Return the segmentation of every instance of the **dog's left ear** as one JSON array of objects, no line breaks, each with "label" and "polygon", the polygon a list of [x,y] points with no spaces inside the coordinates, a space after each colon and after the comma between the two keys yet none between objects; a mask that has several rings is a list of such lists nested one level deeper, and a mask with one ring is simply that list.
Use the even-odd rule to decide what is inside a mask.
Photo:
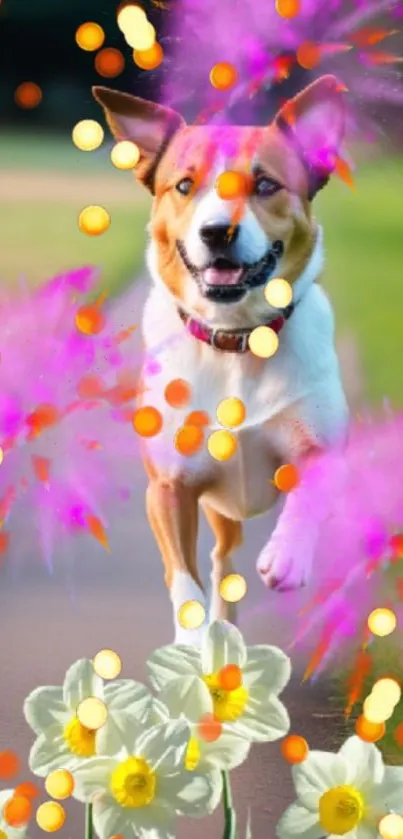
[{"label": "dog's left ear", "polygon": [[275,118],[274,124],[292,144],[304,163],[308,176],[308,197],[310,201],[328,181],[335,164],[346,129],[346,107],[343,96],[345,90],[336,77],[331,75],[326,75],[317,80],[284,105]]},{"label": "dog's left ear", "polygon": [[180,129],[185,127],[185,122],[179,114],[170,109],[134,96],[100,86],[92,87],[93,96],[104,109],[108,124],[113,134],[117,140],[131,140],[138,146],[140,153],[140,159],[135,169],[135,176],[153,193],[156,169],[172,138]]}]

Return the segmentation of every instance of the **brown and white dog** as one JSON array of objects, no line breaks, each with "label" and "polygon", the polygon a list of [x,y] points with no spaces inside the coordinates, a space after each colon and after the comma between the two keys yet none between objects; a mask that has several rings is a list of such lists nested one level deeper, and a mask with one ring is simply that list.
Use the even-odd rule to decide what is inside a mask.
[{"label": "brown and white dog", "polygon": [[[148,265],[153,281],[143,317],[143,333],[147,351],[166,340],[160,376],[143,375],[148,402],[163,414],[161,433],[144,441],[145,464],[149,479],[146,502],[149,521],[163,557],[166,581],[173,604],[177,643],[198,643],[203,630],[185,630],[177,619],[180,606],[190,600],[205,601],[197,563],[198,510],[202,507],[215,536],[210,619],[231,617],[218,592],[221,579],[231,571],[231,556],[242,540],[242,521],[278,507],[277,523],[256,567],[266,586],[286,591],[305,584],[310,575],[319,528],[331,497],[306,520],[302,520],[299,488],[280,498],[271,478],[281,464],[300,461],[345,435],[348,413],[333,342],[334,327],[331,306],[319,283],[324,264],[322,231],[312,215],[312,198],[329,178],[329,168],[311,154],[313,148],[338,153],[346,122],[342,89],[335,78],[327,75],[312,84],[280,111],[273,123],[265,127],[187,126],[177,112],[101,86],[93,89],[115,137],[135,141],[141,156],[135,171],[138,178],[154,195],[149,233]],[[232,458],[222,463],[212,458],[205,447],[190,458],[177,453],[172,439],[190,411],[205,411],[211,419],[210,432],[220,427],[215,419],[218,403],[229,397],[239,397],[246,408],[246,419],[236,432],[237,450]],[[217,176],[227,170],[247,172],[249,187],[242,211],[216,193]],[[265,360],[249,352],[248,337],[257,325],[269,325],[279,333],[279,347],[275,355]],[[286,279],[293,287],[293,305],[285,311],[274,310],[265,299],[264,287],[275,276]],[[192,403],[181,409],[168,406],[163,389],[173,379],[183,379],[191,385]]]}]

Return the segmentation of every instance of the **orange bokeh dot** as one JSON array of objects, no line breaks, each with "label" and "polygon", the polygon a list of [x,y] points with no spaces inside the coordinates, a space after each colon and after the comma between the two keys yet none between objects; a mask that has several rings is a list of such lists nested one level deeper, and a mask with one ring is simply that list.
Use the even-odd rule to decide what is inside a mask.
[{"label": "orange bokeh dot", "polygon": [[277,13],[283,18],[290,19],[298,15],[301,7],[300,0],[277,0],[275,5]]},{"label": "orange bokeh dot", "polygon": [[187,424],[178,429],[174,441],[175,447],[179,453],[185,456],[190,456],[194,455],[202,448],[204,441],[204,437],[203,428],[200,426]]},{"label": "orange bokeh dot", "polygon": [[19,773],[20,769],[20,761],[16,753],[10,750],[0,752],[0,780],[7,780],[12,778]]},{"label": "orange bokeh dot", "polygon": [[135,411],[132,421],[134,430],[141,436],[148,438],[156,436],[161,430],[163,426],[163,421],[161,413],[157,409],[152,406],[145,406]]},{"label": "orange bokeh dot", "polygon": [[125,63],[125,59],[120,51],[114,48],[104,48],[95,56],[95,68],[99,75],[108,78],[112,78],[118,76],[123,71]]},{"label": "orange bokeh dot", "polygon": [[26,798],[30,800],[37,798],[41,793],[40,789],[34,782],[28,781],[27,782],[23,782],[16,787],[15,792],[15,796],[19,797],[21,796]]},{"label": "orange bokeh dot", "polygon": [[403,748],[403,723],[400,723],[396,728],[394,732],[394,739],[397,744],[400,748]]},{"label": "orange bokeh dot", "polygon": [[309,747],[307,741],[302,737],[298,735],[288,735],[282,742],[280,747],[281,753],[285,760],[292,764],[298,764],[303,762],[307,758],[309,751]]},{"label": "orange bokeh dot", "polygon": [[42,100],[43,96],[40,87],[36,84],[32,82],[24,82],[17,87],[14,96],[16,104],[20,107],[26,109],[32,109],[38,106]]},{"label": "orange bokeh dot", "polygon": [[245,196],[248,191],[248,180],[244,173],[232,171],[226,171],[219,175],[216,182],[216,190],[219,197],[225,200],[234,200]]},{"label": "orange bokeh dot", "polygon": [[299,476],[297,468],[292,464],[285,464],[277,469],[274,476],[274,485],[282,492],[290,492],[299,484]]},{"label": "orange bokeh dot", "polygon": [[80,380],[77,386],[77,390],[78,396],[82,399],[93,399],[102,395],[105,390],[104,386],[100,378],[95,375],[87,375]]},{"label": "orange bokeh dot", "polygon": [[188,383],[182,379],[174,379],[166,387],[164,393],[165,399],[170,406],[174,408],[182,408],[190,401],[191,395],[191,389]]},{"label": "orange bokeh dot", "polygon": [[140,51],[135,49],[133,52],[133,60],[140,69],[149,70],[156,69],[162,62],[164,58],[164,50],[158,42],[154,42],[153,46],[149,49]]},{"label": "orange bokeh dot", "polygon": [[54,425],[59,421],[60,414],[57,408],[51,404],[43,403],[37,407],[35,411],[27,417],[27,423],[35,434],[39,434],[41,431]]},{"label": "orange bokeh dot", "polygon": [[75,38],[76,42],[80,48],[86,51],[94,51],[100,49],[105,39],[105,35],[101,26],[94,22],[86,22],[81,24],[76,31]]},{"label": "orange bokeh dot", "polygon": [[13,795],[5,804],[3,808],[3,817],[7,824],[11,827],[17,828],[25,826],[29,820],[32,814],[32,803],[27,797],[18,795]]},{"label": "orange bokeh dot", "polygon": [[381,739],[385,733],[386,727],[384,722],[374,723],[367,719],[362,715],[357,718],[355,726],[355,731],[358,737],[366,742],[373,743]]},{"label": "orange bokeh dot", "polygon": [[199,738],[207,742],[215,742],[221,735],[223,728],[221,721],[216,718],[213,714],[206,713],[199,722],[197,728]]},{"label": "orange bokeh dot", "polygon": [[213,66],[210,72],[210,81],[213,87],[220,90],[227,90],[233,87],[238,78],[238,73],[235,67],[230,62],[220,62]]},{"label": "orange bokeh dot", "polygon": [[392,560],[396,561],[403,558],[403,534],[399,533],[391,537],[389,545],[392,552]]},{"label": "orange bokeh dot", "polygon": [[297,50],[296,56],[299,64],[305,69],[312,69],[317,66],[321,57],[320,47],[313,42],[308,41],[301,44]]},{"label": "orange bokeh dot", "polygon": [[232,664],[228,664],[222,668],[219,672],[218,676],[220,685],[222,689],[229,691],[233,691],[240,687],[242,683],[242,672],[240,668],[236,665]]},{"label": "orange bokeh dot", "polygon": [[210,417],[206,412],[197,410],[192,412],[186,417],[185,421],[185,425],[209,426],[210,422]]},{"label": "orange bokeh dot", "polygon": [[82,333],[87,335],[100,333],[104,327],[105,323],[105,319],[104,316],[96,304],[89,304],[81,307],[77,312],[75,318],[75,323],[78,330]]}]

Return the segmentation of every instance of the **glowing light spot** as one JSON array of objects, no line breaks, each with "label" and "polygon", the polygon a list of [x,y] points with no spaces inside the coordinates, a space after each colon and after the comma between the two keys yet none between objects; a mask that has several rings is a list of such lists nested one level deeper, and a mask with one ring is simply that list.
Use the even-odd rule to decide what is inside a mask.
[{"label": "glowing light spot", "polygon": [[118,12],[117,19],[117,23],[120,30],[125,34],[125,31],[137,25],[142,26],[145,20],[147,20],[145,11],[140,6],[132,4],[127,4]]},{"label": "glowing light spot", "polygon": [[278,334],[268,326],[258,326],[251,333],[248,340],[249,348],[253,354],[261,358],[268,358],[274,355],[278,348],[279,344]]},{"label": "glowing light spot", "polygon": [[175,379],[169,382],[164,391],[164,396],[167,403],[174,408],[183,408],[188,404],[191,398],[191,389],[189,384],[184,379]]},{"label": "glowing light spot", "polygon": [[204,622],[206,615],[205,610],[202,604],[194,599],[183,603],[178,612],[178,621],[183,628],[190,629],[195,629],[200,627]]},{"label": "glowing light spot", "polygon": [[280,746],[281,753],[285,760],[291,764],[299,764],[306,760],[309,752],[309,747],[307,741],[301,736],[292,734],[286,737],[282,742]]},{"label": "glowing light spot", "polygon": [[163,49],[159,43],[156,41],[150,49],[141,51],[137,50],[134,50],[133,55],[133,59],[135,63],[140,69],[149,70],[156,69],[162,62],[164,58],[164,53]]},{"label": "glowing light spot", "polygon": [[19,85],[15,91],[14,98],[17,105],[22,108],[27,110],[36,108],[41,103],[43,96],[42,92],[39,86],[32,82],[24,82]]},{"label": "glowing light spot", "polygon": [[205,742],[215,742],[221,736],[223,728],[222,722],[211,713],[207,713],[202,717],[197,726],[197,731],[199,739]]},{"label": "glowing light spot", "polygon": [[301,67],[305,69],[312,69],[318,65],[321,58],[320,47],[313,42],[307,41],[299,46],[296,53],[297,60]]},{"label": "glowing light spot", "polygon": [[77,148],[83,151],[92,151],[98,148],[102,144],[104,137],[104,130],[100,124],[94,120],[82,120],[75,125],[72,134],[72,138],[73,142]]},{"label": "glowing light spot", "polygon": [[15,752],[8,750],[0,752],[0,780],[8,780],[14,777],[19,773],[20,769],[20,760]]},{"label": "glowing light spot", "polygon": [[400,700],[402,692],[399,683],[394,678],[384,678],[377,680],[372,689],[372,695],[377,697],[380,701],[383,700],[388,705],[396,706]]},{"label": "glowing light spot", "polygon": [[246,415],[246,411],[243,401],[235,397],[231,397],[221,401],[217,408],[217,418],[219,423],[224,426],[231,428],[239,426],[245,419]]},{"label": "glowing light spot", "polygon": [[371,694],[371,695],[367,697],[363,704],[363,712],[365,717],[369,722],[378,724],[386,721],[392,716],[395,706],[387,705],[383,699],[379,699],[376,695]]},{"label": "glowing light spot", "polygon": [[293,291],[291,285],[285,280],[281,278],[277,278],[269,281],[265,288],[264,293],[267,302],[275,308],[281,309],[286,308],[291,304],[293,297]]},{"label": "glowing light spot", "polygon": [[392,560],[395,561],[403,558],[403,534],[399,533],[391,537],[390,542],[390,548],[392,552]]},{"label": "glowing light spot", "polygon": [[137,51],[145,51],[152,48],[156,39],[156,33],[155,29],[147,19],[143,19],[142,25],[136,24],[136,26],[126,28],[124,34],[127,44]]},{"label": "glowing light spot", "polygon": [[209,77],[211,85],[218,90],[229,90],[235,85],[238,79],[238,72],[232,64],[228,62],[219,62],[212,67]]},{"label": "glowing light spot", "polygon": [[118,677],[122,668],[122,663],[118,654],[110,649],[103,649],[96,654],[93,660],[93,667],[97,675],[106,680],[111,680]]},{"label": "glowing light spot", "polygon": [[208,438],[207,446],[210,454],[216,461],[225,461],[230,459],[235,454],[237,447],[237,441],[235,436],[229,432],[224,430],[219,430],[212,433]]},{"label": "glowing light spot", "polygon": [[80,702],[77,708],[77,717],[79,721],[83,726],[91,731],[100,729],[105,724],[107,717],[107,707],[103,701],[96,697],[88,697]]},{"label": "glowing light spot", "polygon": [[356,735],[365,742],[374,743],[380,740],[384,736],[386,729],[385,722],[376,723],[370,722],[363,714],[356,719],[355,729]]},{"label": "glowing light spot", "polygon": [[220,669],[218,677],[220,687],[229,692],[235,690],[242,685],[242,671],[236,664],[229,664]]},{"label": "glowing light spot", "polygon": [[184,425],[195,425],[203,427],[210,425],[210,417],[206,412],[197,410],[192,412],[186,417]]},{"label": "glowing light spot", "polygon": [[63,806],[56,802],[50,801],[41,804],[36,813],[36,822],[41,829],[46,832],[55,832],[62,828],[66,820],[66,814]]},{"label": "glowing light spot", "polygon": [[55,799],[62,800],[69,798],[73,792],[75,784],[72,774],[67,770],[57,770],[50,773],[45,780],[45,788],[48,795]]},{"label": "glowing light spot", "polygon": [[245,579],[242,575],[233,573],[226,576],[220,581],[219,589],[220,597],[227,602],[239,602],[246,595],[247,589],[247,584]]},{"label": "glowing light spot", "polygon": [[78,221],[79,230],[84,233],[90,236],[99,236],[106,232],[110,226],[111,222],[110,216],[106,209],[98,205],[89,205],[81,211]]},{"label": "glowing light spot", "polygon": [[15,792],[15,796],[22,796],[31,800],[32,800],[40,796],[41,792],[40,788],[33,782],[27,781],[28,782],[23,782],[16,787]]},{"label": "glowing light spot", "polygon": [[215,188],[219,197],[224,200],[235,200],[246,196],[249,190],[249,182],[244,173],[233,171],[227,171],[220,174],[216,181]]},{"label": "glowing light spot", "polygon": [[403,839],[403,817],[396,813],[389,813],[380,820],[378,827],[379,835],[384,839]]},{"label": "glowing light spot", "polygon": [[79,47],[85,51],[95,51],[101,48],[105,39],[105,34],[102,28],[99,24],[92,22],[86,22],[81,24],[76,31],[75,40]]},{"label": "glowing light spot", "polygon": [[134,142],[128,141],[121,141],[114,146],[111,152],[111,162],[117,169],[124,170],[129,170],[134,168],[140,160],[140,151],[138,147]]},{"label": "glowing light spot", "polygon": [[278,14],[282,17],[286,19],[291,19],[295,17],[299,14],[301,7],[300,0],[276,0],[275,7]]},{"label": "glowing light spot", "polygon": [[32,804],[30,800],[24,796],[13,795],[12,797],[7,800],[3,807],[3,816],[4,820],[10,827],[17,828],[21,828],[27,824],[32,814]]},{"label": "glowing light spot", "polygon": [[391,609],[385,608],[377,608],[370,613],[367,621],[369,629],[371,633],[380,637],[384,637],[392,633],[395,629],[397,625],[397,621],[395,613]]},{"label": "glowing light spot", "polygon": [[75,322],[77,330],[80,332],[87,335],[95,334],[99,334],[105,326],[105,320],[104,316],[100,310],[99,307],[94,304],[89,304],[81,307],[77,312],[75,318]]},{"label": "glowing light spot", "polygon": [[112,78],[118,76],[123,71],[125,63],[125,59],[120,51],[114,48],[104,48],[95,56],[95,69],[100,75],[106,78]]},{"label": "glowing light spot", "polygon": [[155,408],[151,406],[144,406],[134,413],[132,422],[134,430],[141,436],[148,438],[156,436],[161,430],[163,426],[163,421],[161,413]]},{"label": "glowing light spot", "polygon": [[203,428],[199,425],[193,425],[187,424],[179,428],[174,437],[174,446],[179,453],[184,456],[193,456],[201,449],[204,443],[204,435]]},{"label": "glowing light spot", "polygon": [[274,483],[278,490],[286,493],[291,491],[297,487],[299,483],[299,474],[297,468],[292,464],[285,464],[277,469],[274,476]]},{"label": "glowing light spot", "polygon": [[0,465],[1,465],[4,459],[4,452],[2,448],[0,446]]}]

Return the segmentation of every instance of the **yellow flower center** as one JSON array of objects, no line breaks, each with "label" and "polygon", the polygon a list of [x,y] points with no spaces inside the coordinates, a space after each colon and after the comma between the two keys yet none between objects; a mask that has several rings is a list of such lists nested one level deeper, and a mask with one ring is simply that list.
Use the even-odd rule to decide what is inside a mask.
[{"label": "yellow flower center", "polygon": [[63,733],[64,739],[72,753],[81,757],[93,757],[96,753],[95,743],[96,731],[89,729],[82,725],[77,717],[73,717],[65,727]]},{"label": "yellow flower center", "polygon": [[355,787],[347,785],[335,787],[330,789],[322,795],[319,801],[319,819],[321,827],[329,834],[338,835],[343,835],[348,833],[356,827],[362,819],[364,814],[364,801],[362,795]]},{"label": "yellow flower center", "polygon": [[213,701],[213,712],[215,717],[222,722],[233,722],[242,716],[249,696],[248,691],[243,684],[233,690],[229,690],[222,687],[219,673],[212,673],[214,674],[202,677],[209,690]]},{"label": "yellow flower center", "polygon": [[115,799],[122,807],[133,808],[137,808],[144,807],[150,804],[155,797],[156,791],[156,776],[154,772],[147,762],[141,757],[132,756],[117,765],[111,776],[110,785],[111,792]]},{"label": "yellow flower center", "polygon": [[197,738],[191,737],[188,744],[187,750],[185,756],[185,767],[187,771],[194,771],[197,767],[200,761],[201,755],[201,751],[199,742]]},{"label": "yellow flower center", "polygon": [[0,839],[8,839],[7,835],[4,831],[0,830]]}]

